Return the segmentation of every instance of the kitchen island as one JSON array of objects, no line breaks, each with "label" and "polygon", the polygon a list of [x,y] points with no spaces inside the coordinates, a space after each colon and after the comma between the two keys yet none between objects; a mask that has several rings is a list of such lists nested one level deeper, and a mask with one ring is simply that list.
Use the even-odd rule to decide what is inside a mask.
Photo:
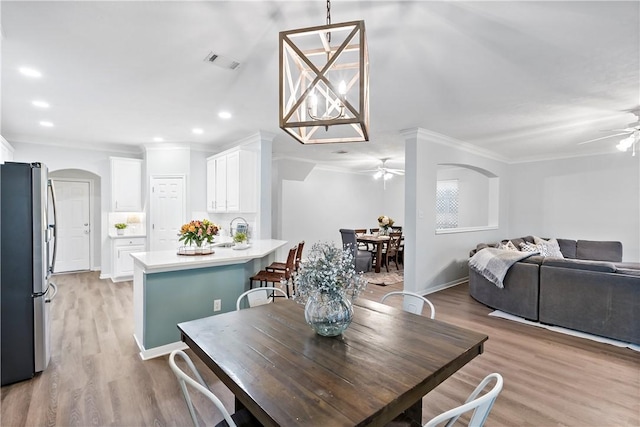
[{"label": "kitchen island", "polygon": [[[179,323],[235,310],[236,301],[239,295],[249,289],[249,277],[265,267],[275,260],[275,251],[288,242],[280,240],[254,240],[248,248],[236,251],[233,247],[214,247],[214,254],[189,256],[178,255],[176,250],[142,252],[130,254],[134,262],[133,295],[134,301],[134,338],[141,351],[140,356],[144,360],[170,353],[174,349],[187,348],[180,340],[180,334],[176,326]],[[219,310],[214,311],[214,303],[219,300]]]}]

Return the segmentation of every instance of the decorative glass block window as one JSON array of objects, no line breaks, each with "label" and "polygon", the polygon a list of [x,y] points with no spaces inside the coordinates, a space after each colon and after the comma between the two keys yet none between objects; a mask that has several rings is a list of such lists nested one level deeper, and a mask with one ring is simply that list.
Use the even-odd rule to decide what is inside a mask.
[{"label": "decorative glass block window", "polygon": [[458,228],[458,211],[459,201],[458,180],[437,180],[436,197],[436,229],[443,229]]}]

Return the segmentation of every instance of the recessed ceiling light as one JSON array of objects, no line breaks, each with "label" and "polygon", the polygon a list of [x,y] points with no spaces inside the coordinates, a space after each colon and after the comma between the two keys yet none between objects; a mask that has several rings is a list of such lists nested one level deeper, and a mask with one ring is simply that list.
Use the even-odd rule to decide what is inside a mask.
[{"label": "recessed ceiling light", "polygon": [[54,126],[52,122],[48,121],[40,121],[39,124],[44,127],[52,127]]},{"label": "recessed ceiling light", "polygon": [[51,106],[46,101],[38,100],[34,100],[33,102],[32,100],[32,105],[33,105],[40,108],[48,108]]},{"label": "recessed ceiling light", "polygon": [[164,138],[160,137],[154,137],[153,140],[155,142],[164,142]]},{"label": "recessed ceiling light", "polygon": [[198,128],[194,128],[193,130],[192,128],[192,133],[196,134],[200,135],[198,134],[203,134],[203,129]]},{"label": "recessed ceiling light", "polygon": [[223,119],[230,119],[232,116],[230,112],[224,111],[220,111],[222,112],[219,112],[218,116]]},{"label": "recessed ceiling light", "polygon": [[35,78],[39,78],[42,76],[41,72],[37,71],[37,70],[25,67],[23,67],[19,68],[19,70],[22,74],[26,76]]}]

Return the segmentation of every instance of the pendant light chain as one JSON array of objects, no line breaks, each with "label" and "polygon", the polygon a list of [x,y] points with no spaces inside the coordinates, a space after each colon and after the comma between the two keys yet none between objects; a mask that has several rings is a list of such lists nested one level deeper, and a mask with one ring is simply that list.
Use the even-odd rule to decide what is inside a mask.
[{"label": "pendant light chain", "polygon": [[[331,1],[329,0],[327,0],[327,8],[326,23],[327,25],[331,25]],[[331,33],[329,32],[326,33],[327,42],[330,43],[331,41]]]}]

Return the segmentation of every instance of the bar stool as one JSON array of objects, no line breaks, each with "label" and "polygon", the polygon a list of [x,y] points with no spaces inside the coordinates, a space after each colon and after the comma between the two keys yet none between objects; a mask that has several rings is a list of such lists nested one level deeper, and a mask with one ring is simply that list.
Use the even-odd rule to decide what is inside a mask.
[{"label": "bar stool", "polygon": [[297,250],[297,245],[289,250],[285,270],[283,271],[273,271],[261,270],[249,279],[250,281],[250,289],[253,289],[253,282],[260,282],[260,287],[270,283],[274,286],[279,283],[285,282],[287,297],[290,297],[289,286],[291,277],[294,267],[295,258]]}]

